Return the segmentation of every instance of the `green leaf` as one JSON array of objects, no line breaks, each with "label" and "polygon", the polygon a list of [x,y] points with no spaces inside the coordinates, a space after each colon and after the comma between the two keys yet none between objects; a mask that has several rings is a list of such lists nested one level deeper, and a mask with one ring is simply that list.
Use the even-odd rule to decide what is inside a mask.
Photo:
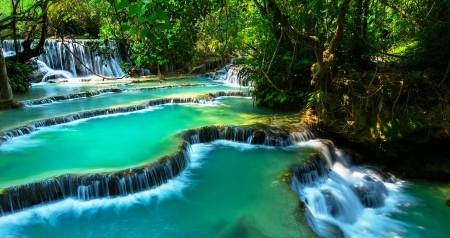
[{"label": "green leaf", "polygon": [[140,23],[144,23],[150,21],[146,18],[144,17],[140,17],[137,19]]},{"label": "green leaf", "polygon": [[141,30],[140,35],[140,39],[142,40],[146,38],[147,37],[147,33],[151,30],[148,28],[143,28],[145,29]]},{"label": "green leaf", "polygon": [[136,28],[132,28],[130,31],[131,36],[132,35],[135,35],[137,33],[137,29]]},{"label": "green leaf", "polygon": [[138,57],[137,57],[136,61],[135,59],[136,66],[140,67],[141,63],[141,56],[140,56]]},{"label": "green leaf", "polygon": [[155,37],[153,33],[149,32],[147,32],[146,35],[149,40],[154,44],[156,44],[158,41],[156,37]]},{"label": "green leaf", "polygon": [[127,31],[131,29],[131,25],[130,27],[128,24],[124,24],[121,26],[121,30],[123,31]]},{"label": "green leaf", "polygon": [[161,10],[157,10],[156,13],[159,19],[166,21],[169,21],[169,18],[165,12]]},{"label": "green leaf", "polygon": [[129,0],[123,0],[118,4],[116,5],[116,9],[119,10],[125,9],[124,8],[129,6],[130,5]]},{"label": "green leaf", "polygon": [[131,18],[132,17],[138,13],[139,11],[139,7],[135,5],[131,5],[129,8],[129,10],[128,14]]},{"label": "green leaf", "polygon": [[166,23],[159,23],[161,24],[157,24],[156,27],[160,29],[166,29],[168,30],[172,28],[172,26],[170,24]]},{"label": "green leaf", "polygon": [[158,17],[154,14],[150,15],[150,17],[149,15],[148,20],[150,23],[154,23],[157,18]]}]

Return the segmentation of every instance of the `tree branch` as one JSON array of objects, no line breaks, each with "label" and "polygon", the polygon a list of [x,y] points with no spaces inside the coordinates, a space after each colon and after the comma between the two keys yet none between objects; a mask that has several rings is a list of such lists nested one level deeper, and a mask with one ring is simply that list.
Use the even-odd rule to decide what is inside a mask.
[{"label": "tree branch", "polygon": [[386,0],[378,0],[383,4],[391,8],[403,15],[405,18],[409,19],[414,26],[417,31],[421,31],[421,28],[419,23],[415,20],[413,16],[412,16],[407,12],[397,6],[392,3],[390,3]]}]

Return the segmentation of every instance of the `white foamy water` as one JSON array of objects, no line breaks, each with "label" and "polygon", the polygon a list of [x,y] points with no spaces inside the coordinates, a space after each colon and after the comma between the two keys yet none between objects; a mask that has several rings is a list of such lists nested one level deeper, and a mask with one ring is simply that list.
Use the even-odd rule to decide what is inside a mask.
[{"label": "white foamy water", "polygon": [[352,166],[348,156],[340,150],[332,151],[335,147],[325,146],[318,140],[314,140],[301,144],[308,144],[319,150],[326,165],[330,166],[331,170],[325,178],[307,182],[300,182],[295,176],[291,186],[293,190],[297,192],[313,216],[318,229],[317,233],[323,237],[338,237],[342,235],[346,237],[403,237],[412,224],[394,218],[399,211],[398,207],[399,203],[412,203],[414,199],[404,193],[402,180],[395,183],[384,182],[383,177],[370,167],[360,166]]},{"label": "white foamy water", "polygon": [[73,214],[77,217],[87,213],[93,215],[101,210],[112,209],[117,213],[124,211],[133,206],[145,206],[154,203],[158,204],[163,201],[175,197],[179,197],[183,198],[183,190],[187,188],[190,184],[195,183],[191,178],[192,169],[200,168],[202,164],[206,154],[214,148],[210,145],[206,144],[196,144],[191,146],[191,162],[181,174],[162,185],[152,189],[122,197],[95,199],[87,201],[82,201],[71,198],[49,204],[39,205],[24,211],[0,217],[0,237],[16,237],[20,232],[20,227],[45,222],[54,223],[51,225],[56,225],[58,217],[68,213]]}]

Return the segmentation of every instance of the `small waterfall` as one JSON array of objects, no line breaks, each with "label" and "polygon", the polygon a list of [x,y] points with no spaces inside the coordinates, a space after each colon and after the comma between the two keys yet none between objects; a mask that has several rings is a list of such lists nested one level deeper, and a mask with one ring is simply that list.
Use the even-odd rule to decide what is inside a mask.
[{"label": "small waterfall", "polygon": [[246,80],[250,74],[251,73],[246,70],[242,71],[241,67],[235,66],[231,64],[217,71],[216,70],[216,74],[213,78],[213,80],[222,81],[228,84],[239,86],[250,86],[253,84],[250,82],[246,81]]},{"label": "small waterfall", "polygon": [[191,144],[202,143],[210,142],[216,140],[228,140],[238,142],[242,142],[252,144],[271,146],[278,146],[282,147],[292,145],[292,140],[290,140],[289,134],[284,131],[276,129],[265,129],[243,128],[236,127],[218,126],[211,126],[207,127],[203,127],[198,129],[187,130],[180,135],[183,139]]},{"label": "small waterfall", "polygon": [[[2,43],[2,50],[5,58],[10,57],[8,56],[13,56],[16,54],[15,50],[14,41],[12,40],[4,40]],[[19,52],[24,50],[22,49],[24,49],[22,45],[23,40],[18,40],[17,42],[18,44]]]},{"label": "small waterfall", "polygon": [[[66,79],[71,78],[88,77],[95,76],[75,58],[81,59],[85,65],[95,72],[100,75],[112,77],[121,77],[124,73],[119,64],[122,60],[118,52],[116,43],[112,41],[106,46],[103,44],[94,48],[90,45],[96,45],[97,42],[92,40],[66,40],[63,45],[62,40],[46,40],[44,44],[44,53],[37,57],[35,66],[37,76],[42,77],[41,82],[45,82],[62,78]],[[15,55],[13,40],[4,40],[2,44],[4,55]],[[19,51],[23,50],[22,44],[23,40],[18,41],[20,47]],[[100,52],[108,52],[105,54],[100,54]]]},{"label": "small waterfall", "polygon": [[183,171],[190,162],[190,144],[210,142],[217,140],[228,140],[240,142],[249,142],[252,144],[259,144],[273,146],[284,146],[291,145],[293,141],[288,133],[279,129],[264,129],[244,128],[229,126],[206,126],[200,128],[183,131],[180,136],[183,141],[176,153],[163,157],[154,163],[133,168],[124,169],[116,172],[79,175],[68,174],[59,176],[43,181],[35,182],[18,186],[10,187],[0,191],[0,215],[5,215],[11,213],[18,212],[30,207],[41,204],[56,201],[67,198],[75,198],[81,200],[88,200],[109,197],[124,196],[159,186],[163,184]]},{"label": "small waterfall", "polygon": [[293,166],[292,169],[291,189],[297,193],[305,205],[305,222],[311,226],[319,236],[326,237],[339,237],[348,236],[345,228],[354,223],[361,217],[365,209],[372,208],[379,208],[383,206],[386,199],[389,195],[385,183],[393,180],[390,178],[384,178],[372,168],[365,166],[352,166],[349,157],[343,151],[336,149],[331,141],[321,140],[317,140],[318,155],[312,157],[309,162]]},{"label": "small waterfall", "polygon": [[221,92],[210,93],[209,95],[213,97],[213,98],[228,97],[252,97],[252,93],[248,91],[219,91]]},{"label": "small waterfall", "polygon": [[54,70],[49,67],[43,62],[39,60],[35,60],[36,65],[37,69],[35,70],[34,71],[33,75],[34,81],[41,82],[59,82],[60,79],[66,79],[73,78],[73,76],[70,72],[63,70]]}]

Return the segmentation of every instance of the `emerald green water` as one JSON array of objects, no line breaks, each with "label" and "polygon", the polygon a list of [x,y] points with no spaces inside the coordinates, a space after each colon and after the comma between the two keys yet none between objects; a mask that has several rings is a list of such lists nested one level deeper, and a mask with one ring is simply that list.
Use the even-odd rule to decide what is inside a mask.
[{"label": "emerald green water", "polygon": [[407,196],[404,200],[399,202],[399,213],[394,214],[394,218],[407,223],[408,232],[406,237],[431,237],[449,237],[450,231],[449,219],[450,215],[450,207],[446,206],[446,199],[450,198],[450,184],[440,183],[433,183],[425,181],[410,181],[405,184],[403,192]]},{"label": "emerald green water", "polygon": [[100,95],[95,97],[70,100],[66,100],[50,104],[46,104],[37,106],[26,107],[14,110],[0,111],[0,131],[2,131],[27,124],[33,121],[60,116],[62,116],[82,111],[98,109],[110,107],[130,105],[139,104],[152,99],[167,97],[190,97],[211,92],[235,90],[233,88],[217,85],[219,86],[197,87],[182,87],[162,89],[138,91],[118,93],[112,93]]},{"label": "emerald green water", "polygon": [[[0,217],[0,237],[315,237],[300,221],[298,210],[298,197],[276,178],[289,169],[289,165],[308,157],[311,151],[309,143],[284,148],[272,148],[219,141],[212,144],[194,145],[193,163],[180,175],[160,187],[124,197],[80,201],[69,199],[28,209],[22,212]],[[0,146],[0,188],[43,179],[64,173],[82,173],[110,171],[148,163],[174,151],[180,142],[177,136],[179,132],[186,129],[215,124],[233,125],[252,124],[274,113],[269,110],[253,107],[252,100],[235,98],[221,99],[222,104],[214,106],[190,105],[166,105],[135,113],[95,118],[74,123],[44,128],[37,132],[5,142]],[[450,197],[450,185],[417,181],[405,181],[388,185],[389,195],[383,208],[366,209],[356,223],[343,226],[348,237],[448,237],[450,209],[445,203],[445,199]],[[222,85],[211,87],[189,87],[137,92],[108,94],[86,99],[71,100],[16,110],[0,112],[0,131],[41,119],[87,110],[139,103],[151,99],[165,97],[181,97],[217,91],[239,90]],[[64,94],[91,89],[79,87],[61,89],[53,85],[44,86],[34,95]],[[152,85],[139,84],[122,87],[147,87]]]},{"label": "emerald green water", "polygon": [[212,79],[201,77],[193,77],[195,78],[190,78],[175,80],[169,80],[162,83],[157,82],[139,83],[130,83],[132,79],[127,80],[115,81],[97,81],[93,82],[61,83],[58,84],[46,83],[33,84],[30,92],[26,94],[22,94],[14,95],[14,100],[18,102],[22,101],[42,98],[59,95],[64,95],[68,94],[101,89],[114,87],[123,88],[150,87],[154,86],[173,85],[177,84],[196,83],[213,83]]},{"label": "emerald green water", "polygon": [[159,106],[144,112],[117,115],[90,119],[86,121],[45,128],[36,133],[16,138],[3,143],[0,147],[0,188],[2,188],[43,179],[66,173],[86,173],[111,171],[148,163],[174,151],[180,143],[176,134],[185,129],[215,124],[228,125],[251,123],[260,120],[262,116],[272,114],[270,110],[253,107],[250,99],[228,98],[219,101],[223,104],[216,106],[190,105],[173,105]]},{"label": "emerald green water", "polygon": [[101,199],[85,202],[81,202],[68,199],[57,203],[10,216],[9,220],[5,217],[0,217],[0,236],[41,237],[315,237],[300,221],[297,196],[291,192],[286,184],[277,180],[278,176],[288,170],[290,164],[307,157],[311,149],[306,148],[275,148],[259,147],[227,142],[218,142],[213,144],[199,145],[194,146],[193,162],[185,172],[160,188],[117,199]]}]

